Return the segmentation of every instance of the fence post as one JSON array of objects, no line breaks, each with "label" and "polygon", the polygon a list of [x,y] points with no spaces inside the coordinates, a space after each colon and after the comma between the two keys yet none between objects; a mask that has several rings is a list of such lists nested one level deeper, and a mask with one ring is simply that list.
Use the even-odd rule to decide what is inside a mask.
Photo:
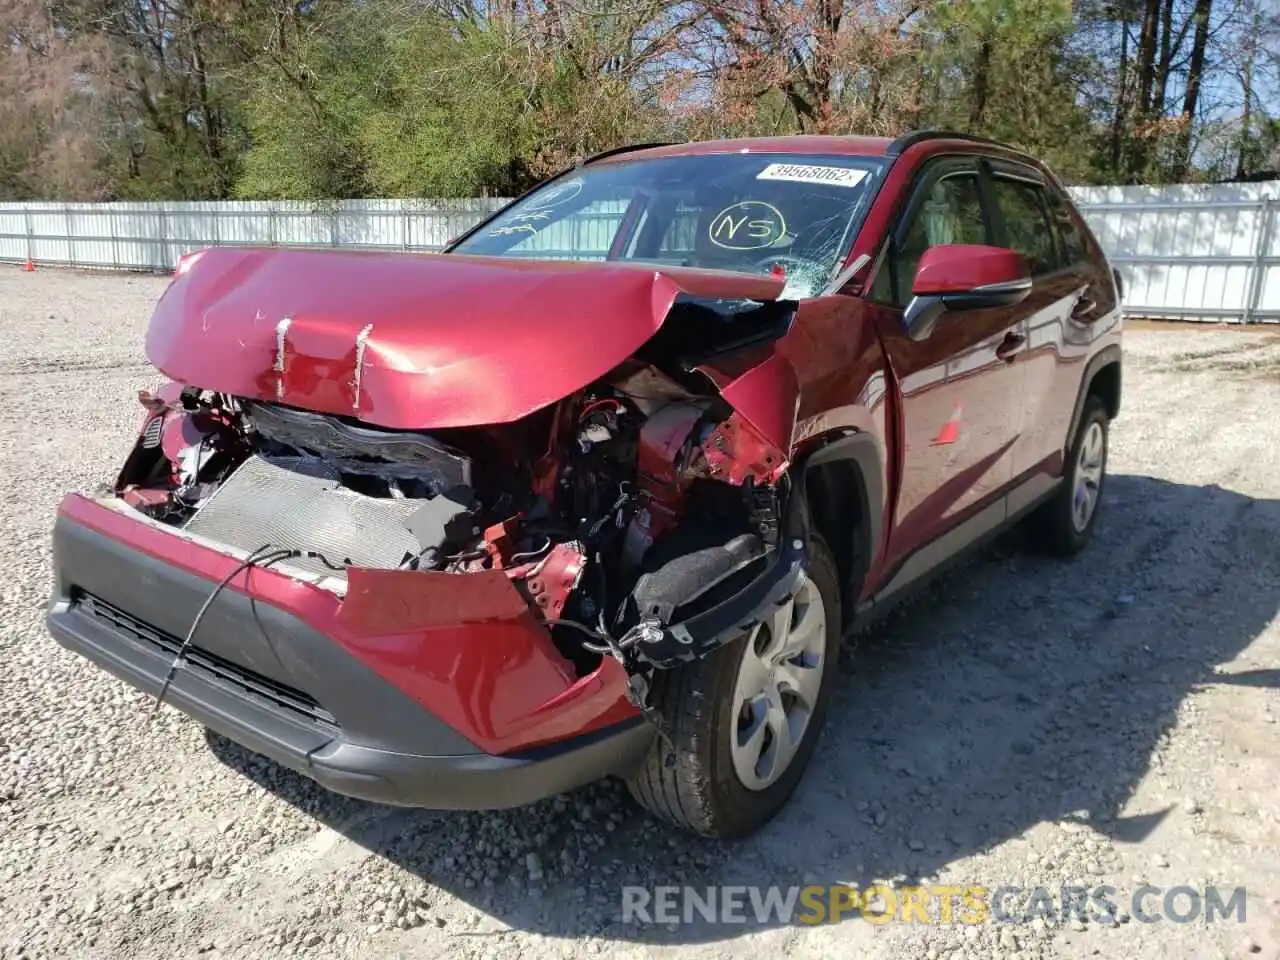
[{"label": "fence post", "polygon": [[27,206],[24,210],[24,224],[26,235],[26,250],[28,262],[34,263],[34,228],[31,209]]},{"label": "fence post", "polygon": [[68,247],[68,258],[70,266],[74,268],[76,265],[76,256],[74,232],[71,210],[69,205],[64,205],[64,225]]},{"label": "fence post", "polygon": [[1267,196],[1262,199],[1259,214],[1260,218],[1251,276],[1250,290],[1248,294],[1243,321],[1247,324],[1255,322],[1255,317],[1259,309],[1265,285],[1264,282],[1267,269],[1267,254],[1269,250],[1275,221],[1275,208],[1271,197]]},{"label": "fence post", "polygon": [[160,224],[160,235],[158,239],[159,250],[158,255],[159,262],[154,266],[160,271],[165,271],[168,267],[169,244],[168,239],[169,228],[167,213],[164,202],[158,202],[158,213]]}]

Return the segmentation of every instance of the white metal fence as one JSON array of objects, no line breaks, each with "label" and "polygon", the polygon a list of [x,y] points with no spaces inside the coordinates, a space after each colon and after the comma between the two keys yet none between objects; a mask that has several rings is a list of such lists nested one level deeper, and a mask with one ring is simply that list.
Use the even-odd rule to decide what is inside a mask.
[{"label": "white metal fence", "polygon": [[[205,246],[254,244],[433,251],[507,201],[499,199],[459,200],[354,200],[322,204],[293,202],[196,202],[69,204],[42,203],[0,204],[0,261],[143,271],[170,271],[182,253]],[[1253,322],[1280,320],[1280,181],[1271,183],[1165,187],[1090,187],[1073,189],[1076,200],[1125,280],[1127,309],[1132,316]],[[539,251],[553,256],[574,245],[574,238],[549,229],[539,236]]]},{"label": "white metal fence", "polygon": [[1158,188],[1136,187],[1091,187],[1072,190],[1083,212],[1112,261],[1124,276],[1126,309],[1131,315],[1161,318],[1255,322],[1280,320],[1280,181],[1250,184],[1186,185]]},{"label": "white metal fence", "polygon": [[288,245],[433,251],[506,201],[469,199],[445,201],[385,200],[357,200],[328,203],[237,201],[213,202],[100,203],[0,203],[0,260],[80,267],[152,271],[172,271],[178,258],[190,250],[217,245]]}]

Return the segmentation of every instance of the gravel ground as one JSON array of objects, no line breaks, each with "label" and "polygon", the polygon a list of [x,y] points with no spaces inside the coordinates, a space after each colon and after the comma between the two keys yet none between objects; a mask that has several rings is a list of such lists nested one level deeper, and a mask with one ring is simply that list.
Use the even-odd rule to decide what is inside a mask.
[{"label": "gravel ground", "polygon": [[[1117,424],[1102,529],[1088,553],[1067,565],[1004,548],[976,561],[867,636],[847,661],[827,733],[792,807],[764,833],[738,846],[699,842],[657,825],[611,783],[500,815],[399,811],[343,799],[215,737],[168,707],[148,727],[145,698],[52,644],[41,621],[49,586],[49,527],[60,495],[110,479],[137,424],[136,390],[155,381],[142,355],[144,323],[164,280],[0,268],[0,571],[0,956],[183,957],[187,956],[568,957],[589,954],[722,957],[851,956],[874,958],[1206,958],[1280,955],[1280,745],[1280,627],[1280,338],[1266,334],[1167,327],[1130,330],[1123,419]],[[620,885],[858,883],[918,879],[935,883],[1035,886],[1110,883],[1125,896],[1141,884],[1248,887],[1246,922],[980,925],[881,925],[853,919],[837,926],[723,925],[638,926],[619,923]]]}]

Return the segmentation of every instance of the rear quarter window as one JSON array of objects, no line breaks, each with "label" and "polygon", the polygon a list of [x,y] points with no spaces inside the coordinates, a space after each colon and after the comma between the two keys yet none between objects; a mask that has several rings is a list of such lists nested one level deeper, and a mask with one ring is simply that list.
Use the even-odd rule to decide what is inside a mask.
[{"label": "rear quarter window", "polygon": [[1076,212],[1068,199],[1054,191],[1048,195],[1050,214],[1059,237],[1063,266],[1074,266],[1088,260],[1088,253],[1084,237],[1079,225]]}]

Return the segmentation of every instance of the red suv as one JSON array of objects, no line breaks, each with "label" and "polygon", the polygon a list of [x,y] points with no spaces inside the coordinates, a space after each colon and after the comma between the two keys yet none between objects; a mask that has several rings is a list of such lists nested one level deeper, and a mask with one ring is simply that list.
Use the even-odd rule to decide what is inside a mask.
[{"label": "red suv", "polygon": [[825,718],[840,639],[960,554],[1025,516],[1040,547],[1070,555],[1087,544],[1098,519],[1110,423],[1120,408],[1120,310],[1116,276],[1059,182],[1036,160],[991,141],[927,132],[895,140],[810,137],[721,141],[629,149],[594,158],[522,196],[437,254],[215,248],[186,256],[156,308],[145,345],[168,383],[143,395],[141,432],[107,496],[67,496],[54,526],[57,584],[47,620],[57,641],[237,741],[342,793],[393,804],[447,808],[509,807],[617,774],[646,808],[700,834],[742,836],[771,818],[798,784]]}]

